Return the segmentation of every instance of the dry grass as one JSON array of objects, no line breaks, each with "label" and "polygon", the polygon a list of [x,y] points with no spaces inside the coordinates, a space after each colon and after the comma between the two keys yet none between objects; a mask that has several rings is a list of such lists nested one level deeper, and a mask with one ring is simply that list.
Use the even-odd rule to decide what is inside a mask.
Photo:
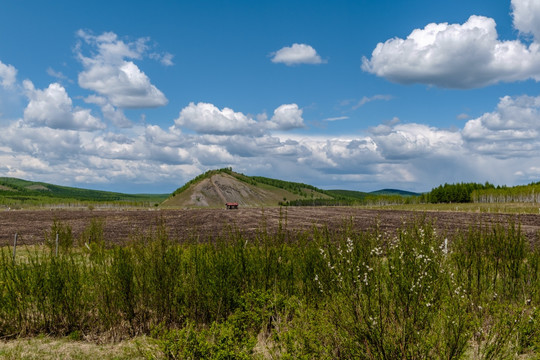
[{"label": "dry grass", "polygon": [[378,209],[403,210],[408,211],[442,211],[461,212],[472,213],[517,214],[540,214],[540,204],[526,203],[441,203],[437,204],[415,204],[393,205],[385,205],[377,206],[375,205],[367,206],[367,208]]},{"label": "dry grass", "polygon": [[90,342],[80,341],[76,341],[66,338],[35,337],[6,341],[8,342],[0,341],[0,359],[18,359],[55,360],[59,359],[68,360],[98,359],[103,360],[113,359],[117,360],[128,359],[147,359],[151,358],[160,359],[160,353],[152,339],[145,337],[141,337],[113,344],[98,344]]}]

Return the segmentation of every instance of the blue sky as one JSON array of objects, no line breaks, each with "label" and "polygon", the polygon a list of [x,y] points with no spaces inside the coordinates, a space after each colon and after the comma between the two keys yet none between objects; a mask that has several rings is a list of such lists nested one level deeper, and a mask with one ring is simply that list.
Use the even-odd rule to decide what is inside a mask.
[{"label": "blue sky", "polygon": [[328,189],[336,188],[369,191],[390,187],[423,192],[445,182],[470,181],[514,185],[540,180],[540,0],[476,1],[211,1],[69,1],[5,0],[0,6],[0,175],[74,186],[128,192],[168,193],[205,170],[229,166],[242,173],[303,182]]}]

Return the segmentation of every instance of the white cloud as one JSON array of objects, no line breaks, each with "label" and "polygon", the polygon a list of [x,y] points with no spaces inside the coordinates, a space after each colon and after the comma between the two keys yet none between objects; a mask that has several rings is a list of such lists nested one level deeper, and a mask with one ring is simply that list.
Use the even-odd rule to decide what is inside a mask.
[{"label": "white cloud", "polygon": [[237,161],[227,150],[226,148],[220,145],[212,144],[197,144],[193,149],[192,153],[197,162],[205,166],[218,166],[221,164],[229,164]]},{"label": "white cloud", "polygon": [[298,159],[299,163],[315,169],[320,169],[332,173],[354,173],[358,174],[371,172],[374,164],[383,160],[378,153],[376,144],[371,138],[367,137],[352,139],[341,138],[321,139],[306,137],[299,141],[299,144],[307,150]]},{"label": "white cloud", "polygon": [[62,160],[77,156],[80,152],[81,140],[78,132],[73,130],[56,129],[47,127],[36,128],[28,126],[21,119],[2,129],[0,133],[1,143],[9,148],[16,156],[23,155],[29,155],[48,163],[57,160]]},{"label": "white cloud", "polygon": [[173,66],[174,64],[172,60],[174,56],[175,55],[173,55],[169,53],[165,53],[161,54],[157,53],[152,53],[148,56],[152,59],[159,61],[162,65],[167,66]]},{"label": "white cloud", "polygon": [[25,80],[23,83],[29,102],[24,111],[24,120],[29,124],[36,126],[45,126],[58,129],[87,130],[96,130],[105,128],[105,125],[97,118],[91,115],[89,109],[73,108],[72,101],[66,92],[64,87],[57,83],[53,83],[43,90],[36,89],[31,81]]},{"label": "white cloud", "polygon": [[11,65],[7,65],[3,63],[0,60],[0,84],[5,88],[9,88],[13,86],[15,84],[17,72],[16,68]]},{"label": "white cloud", "polygon": [[532,34],[536,41],[540,41],[540,2],[533,0],[512,0],[513,18],[513,22],[516,29],[525,34]]},{"label": "white cloud", "polygon": [[302,64],[318,64],[325,63],[317,53],[315,49],[311,46],[306,44],[301,44],[295,43],[289,47],[284,47],[277,51],[271,54],[273,56],[271,61],[275,63],[283,63],[289,66],[293,65]]},{"label": "white cloud", "polygon": [[244,133],[251,134],[260,132],[259,128],[256,121],[240,112],[236,112],[231,109],[226,107],[221,110],[212,104],[199,102],[198,104],[191,103],[181,111],[179,117],[175,120],[175,124],[180,127],[186,127],[202,134],[225,134]]},{"label": "white cloud", "polygon": [[[415,190],[429,190],[431,185],[449,181],[498,181],[502,183],[531,176],[539,160],[538,137],[525,139],[520,143],[514,142],[496,141],[481,134],[472,139],[468,127],[474,120],[469,121],[463,131],[450,131],[413,123],[405,124],[393,121],[372,129],[370,134],[363,136],[311,136],[287,134],[247,133],[238,128],[237,133],[217,134],[184,134],[175,125],[166,130],[156,125],[141,126],[104,133],[28,127],[22,120],[0,131],[0,163],[4,165],[0,172],[13,174],[17,163],[24,157],[32,167],[21,171],[40,175],[40,180],[74,178],[79,182],[147,183],[168,181],[180,186],[183,182],[208,169],[226,166],[248,173],[323,185],[328,182],[366,189],[392,186]],[[539,128],[535,121],[538,98],[509,98],[502,101],[496,111],[484,115],[480,122],[483,128],[495,135],[512,128]],[[498,122],[485,120],[495,114],[503,114]],[[499,154],[514,150],[513,158],[507,159]],[[522,123],[510,119],[512,115],[524,119]],[[494,171],[494,166],[506,171]]]},{"label": "white cloud", "polygon": [[185,141],[182,137],[182,133],[177,127],[173,126],[169,127],[169,131],[165,131],[160,127],[156,125],[148,125],[145,130],[145,137],[148,142],[155,145],[162,146],[164,145],[171,146],[181,147],[185,146]]},{"label": "white cloud", "polygon": [[501,98],[496,111],[484,114],[480,117],[467,122],[462,132],[464,137],[472,151],[501,158],[516,157],[535,157],[540,149],[540,97],[521,96],[517,97],[506,96]]},{"label": "white cloud", "polygon": [[499,41],[495,21],[490,18],[472,15],[464,24],[430,23],[423,29],[416,29],[406,39],[394,38],[378,44],[374,50],[371,59],[363,58],[362,69],[395,82],[404,84],[421,83],[442,87],[457,88],[476,88],[502,82],[510,82],[529,79],[540,80],[540,44],[534,43],[527,46],[519,41]]},{"label": "white cloud", "polygon": [[353,106],[353,109],[357,109],[357,108],[361,107],[366,104],[373,101],[382,100],[388,101],[392,99],[394,97],[390,95],[384,95],[378,94],[380,95],[376,95],[369,97],[364,96],[357,104]]},{"label": "white cloud", "polygon": [[176,127],[185,127],[195,131],[201,134],[243,134],[255,136],[259,136],[269,130],[289,130],[304,127],[302,115],[303,110],[299,108],[297,104],[284,104],[275,109],[272,118],[268,120],[266,114],[262,114],[257,117],[258,121],[249,116],[226,107],[221,110],[212,104],[199,102],[198,104],[191,103],[180,112],[179,116],[175,121]]},{"label": "white cloud", "polygon": [[282,130],[288,130],[296,128],[300,128],[304,127],[303,119],[302,116],[303,110],[299,108],[297,104],[285,104],[280,106],[274,110],[274,114],[268,123],[267,127],[271,129]]},{"label": "white cloud", "polygon": [[58,71],[55,71],[53,68],[49,67],[47,69],[47,74],[51,76],[60,80],[68,80],[67,76],[65,76],[62,72]]},{"label": "white cloud", "polygon": [[453,132],[439,129],[420,124],[398,124],[392,127],[387,126],[375,128],[373,139],[377,145],[377,149],[386,160],[399,160],[437,156],[449,156],[453,154],[459,153],[462,146],[461,134],[458,132]]},{"label": "white cloud", "polygon": [[324,121],[334,121],[345,120],[349,118],[349,116],[341,116],[337,117],[333,117],[325,118]]},{"label": "white cloud", "polygon": [[133,125],[131,121],[127,118],[122,110],[114,107],[113,105],[109,103],[107,99],[104,97],[93,95],[91,95],[84,99],[85,103],[92,103],[100,106],[102,113],[105,118],[109,120],[116,126],[120,128],[129,128]]},{"label": "white cloud", "polygon": [[80,30],[77,35],[98,51],[91,57],[83,56],[81,44],[75,49],[84,69],[78,76],[79,84],[82,88],[88,89],[106,97],[113,106],[123,108],[134,108],[157,107],[165,105],[169,102],[163,93],[151,83],[147,75],[138,68],[133,62],[125,59],[142,59],[148,48],[148,38],[141,38],[133,42],[126,43],[118,39],[117,35],[111,32],[96,36]]}]

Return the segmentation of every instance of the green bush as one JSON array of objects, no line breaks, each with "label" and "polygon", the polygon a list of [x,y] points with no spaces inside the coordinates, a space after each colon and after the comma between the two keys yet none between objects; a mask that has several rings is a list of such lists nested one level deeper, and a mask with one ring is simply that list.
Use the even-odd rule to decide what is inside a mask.
[{"label": "green bush", "polygon": [[[33,248],[14,260],[8,247],[0,249],[0,338],[45,334],[83,339],[88,337],[114,341],[143,334],[154,336],[164,357],[174,359],[239,359],[258,358],[309,359],[409,359],[512,358],[537,352],[540,342],[537,305],[540,300],[540,252],[526,241],[519,226],[513,223],[487,227],[480,224],[449,239],[435,231],[435,225],[423,219],[405,220],[402,228],[395,232],[385,232],[376,222],[369,231],[359,231],[349,222],[344,222],[342,229],[331,231],[323,227],[304,232],[292,232],[287,229],[285,213],[276,233],[271,233],[262,225],[255,237],[247,237],[240,229],[230,228],[209,239],[180,243],[170,236],[163,221],[158,219],[154,227],[133,235],[132,240],[123,246],[107,246],[103,233],[103,221],[94,218],[82,233],[78,247],[74,245],[70,226],[55,221],[45,236],[49,251]],[[60,254],[56,255],[50,242],[59,232]]]}]

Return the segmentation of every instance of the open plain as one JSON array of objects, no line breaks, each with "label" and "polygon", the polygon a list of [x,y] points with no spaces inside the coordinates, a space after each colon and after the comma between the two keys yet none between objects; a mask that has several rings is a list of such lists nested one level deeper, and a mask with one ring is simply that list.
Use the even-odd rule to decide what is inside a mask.
[{"label": "open plain", "polygon": [[11,245],[16,232],[18,236],[18,245],[33,245],[43,242],[45,232],[49,231],[54,219],[71,226],[75,239],[94,218],[102,219],[104,223],[104,237],[111,244],[124,244],[138,234],[147,232],[163,221],[171,238],[180,241],[192,240],[196,237],[200,241],[211,240],[231,227],[240,231],[248,238],[253,237],[262,229],[272,233],[280,228],[294,232],[308,230],[315,226],[320,228],[325,227],[332,232],[341,230],[346,225],[351,225],[353,231],[361,231],[371,229],[378,223],[381,230],[392,233],[406,221],[424,216],[434,222],[436,228],[439,232],[451,234],[461,230],[466,231],[470,226],[479,224],[487,226],[497,223],[506,225],[511,221],[521,225],[521,230],[531,242],[537,242],[540,231],[540,215],[530,214],[497,214],[462,212],[428,212],[393,210],[378,210],[355,207],[291,207],[285,208],[272,207],[268,208],[242,208],[238,210],[212,209],[168,210],[26,210],[4,211],[0,212],[0,246]]}]

